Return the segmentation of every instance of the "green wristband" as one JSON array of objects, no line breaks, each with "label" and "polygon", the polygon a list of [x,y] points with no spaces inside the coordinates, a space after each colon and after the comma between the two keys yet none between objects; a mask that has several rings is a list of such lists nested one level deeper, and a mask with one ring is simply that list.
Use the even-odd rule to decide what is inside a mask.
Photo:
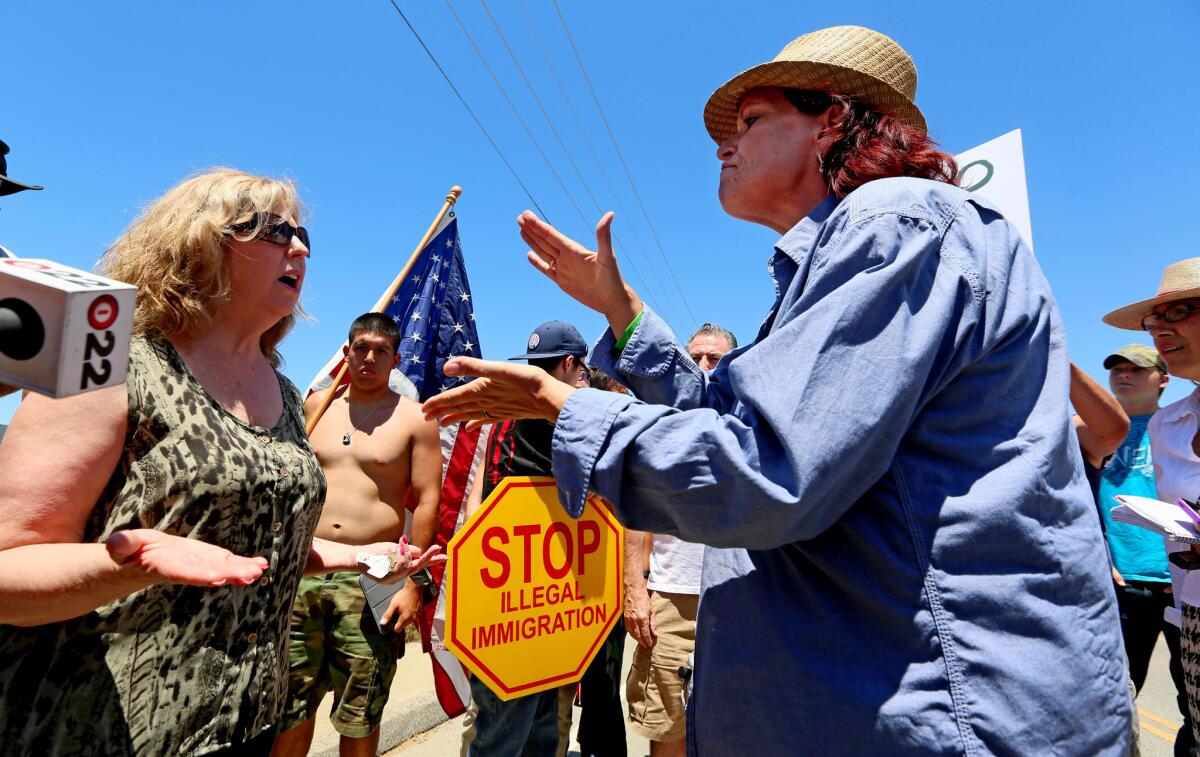
[{"label": "green wristband", "polygon": [[619,340],[615,344],[613,349],[614,355],[619,355],[628,343],[637,327],[639,326],[643,319],[644,313],[644,308],[633,319],[627,327]]}]

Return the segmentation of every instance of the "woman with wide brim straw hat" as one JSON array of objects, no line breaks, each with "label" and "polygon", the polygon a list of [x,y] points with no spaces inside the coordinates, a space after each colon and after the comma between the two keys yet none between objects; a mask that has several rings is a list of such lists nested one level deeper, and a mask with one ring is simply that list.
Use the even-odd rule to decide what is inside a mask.
[{"label": "woman with wide brim straw hat", "polygon": [[[1157,292],[1154,296],[1114,310],[1103,317],[1105,323],[1125,330],[1144,330],[1153,333],[1154,329],[1146,327],[1156,324],[1161,319],[1152,319],[1148,322],[1143,321],[1163,305],[1192,298],[1200,298],[1200,257],[1183,260],[1165,267]],[[1167,368],[1171,368],[1169,360]]]},{"label": "woman with wide brim straw hat", "polygon": [[[1104,316],[1103,321],[1117,328],[1146,331],[1151,336],[1171,375],[1200,383],[1200,257],[1183,260],[1166,267],[1154,296],[1117,309]],[[1193,502],[1200,497],[1200,387],[1187,397],[1159,410],[1150,421],[1149,430],[1158,498],[1169,503],[1182,498]],[[1196,738],[1200,740],[1200,645],[1200,571],[1186,571],[1172,564],[1170,568],[1176,606],[1181,612],[1181,651],[1191,724]],[[1189,546],[1166,539],[1167,552],[1187,551]]]},{"label": "woman with wide brim straw hat", "polygon": [[733,77],[709,98],[704,118],[720,161],[719,198],[727,214],[769,227],[781,235],[767,256],[775,297],[760,304],[767,315],[753,343],[729,352],[706,376],[620,275],[605,215],[597,229],[597,251],[588,250],[527,212],[517,220],[532,264],[566,293],[605,316],[609,327],[588,360],[629,387],[637,398],[555,385],[523,367],[457,358],[446,363],[447,374],[483,377],[424,403],[443,423],[534,416],[555,422],[553,466],[561,503],[577,514],[589,489],[607,498],[624,526],[706,544],[686,728],[689,754],[1120,754],[1128,752],[1131,708],[1111,574],[1069,418],[1067,339],[1048,284],[1020,234],[993,208],[953,184],[954,160],[931,143],[916,103],[916,65],[895,40],[862,27],[837,27],[800,36],[773,60]]}]

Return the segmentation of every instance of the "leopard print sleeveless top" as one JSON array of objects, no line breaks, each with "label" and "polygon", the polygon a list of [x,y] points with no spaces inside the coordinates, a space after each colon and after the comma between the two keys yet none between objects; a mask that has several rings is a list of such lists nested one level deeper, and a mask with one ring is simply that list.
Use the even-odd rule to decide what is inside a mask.
[{"label": "leopard print sleeveless top", "polygon": [[326,482],[307,442],[297,388],[279,374],[285,407],[274,429],[244,423],[218,405],[188,371],[169,341],[133,338],[128,379],[129,413],[123,456],[87,523],[84,541],[102,542],[118,529],[151,528],[220,545],[239,555],[265,555],[271,564],[265,576],[253,585],[210,588],[158,584],[117,600],[77,619],[31,628],[0,626],[0,751],[5,754],[138,755],[199,755],[249,740],[273,725],[285,704],[289,613],[324,499]]}]

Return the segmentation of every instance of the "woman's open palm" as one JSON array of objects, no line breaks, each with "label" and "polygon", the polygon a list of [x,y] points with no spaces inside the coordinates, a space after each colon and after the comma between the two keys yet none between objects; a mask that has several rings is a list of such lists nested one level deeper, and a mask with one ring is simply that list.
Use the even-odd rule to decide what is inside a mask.
[{"label": "woman's open palm", "polygon": [[267,558],[238,556],[224,548],[200,541],[167,534],[153,529],[118,530],[106,540],[106,547],[113,560],[119,564],[135,566],[167,583],[207,586],[222,586],[228,584],[248,585],[260,578],[269,565]]}]

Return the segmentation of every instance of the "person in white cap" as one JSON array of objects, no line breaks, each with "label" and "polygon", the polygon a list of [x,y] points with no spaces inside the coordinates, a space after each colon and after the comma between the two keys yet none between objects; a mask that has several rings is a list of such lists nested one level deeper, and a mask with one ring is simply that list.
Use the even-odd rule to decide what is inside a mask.
[{"label": "person in white cap", "polygon": [[715,90],[704,116],[721,164],[719,197],[726,212],[780,233],[769,264],[777,295],[754,342],[727,354],[707,377],[685,355],[668,328],[622,279],[609,240],[610,215],[600,221],[596,253],[584,248],[527,212],[519,220],[531,262],[568,294],[606,316],[610,329],[592,350],[592,361],[632,389],[636,398],[556,385],[521,367],[474,360],[450,361],[446,372],[484,377],[424,403],[446,423],[504,412],[554,420],[553,467],[560,498],[569,512],[579,513],[589,488],[609,499],[623,525],[706,544],[687,730],[688,754],[1127,755],[1132,717],[1115,600],[1103,542],[1069,416],[1067,339],[1052,293],[1028,245],[995,208],[953,184],[954,160],[931,143],[915,98],[916,66],[896,41],[862,27],[834,27],[794,39],[772,62],[754,67]]}]

